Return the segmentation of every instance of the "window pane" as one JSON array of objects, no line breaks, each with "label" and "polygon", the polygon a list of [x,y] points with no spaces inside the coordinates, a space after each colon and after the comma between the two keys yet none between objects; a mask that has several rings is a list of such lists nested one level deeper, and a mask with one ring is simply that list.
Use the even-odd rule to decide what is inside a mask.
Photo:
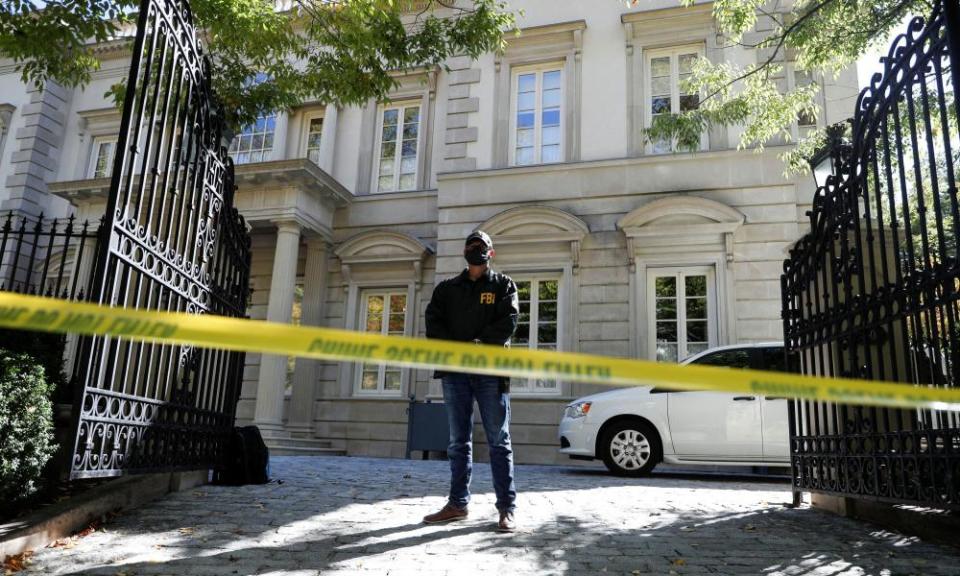
[{"label": "window pane", "polygon": [[388,109],[383,111],[383,125],[396,125],[398,117],[398,109]]},{"label": "window pane", "polygon": [[395,165],[395,161],[391,158],[385,158],[380,161],[380,175],[383,176],[391,175],[394,171]]},{"label": "window pane", "polygon": [[531,92],[526,93],[519,93],[518,98],[517,109],[520,111],[527,111],[535,109],[535,93]]},{"label": "window pane", "polygon": [[402,156],[416,156],[417,152],[417,144],[416,140],[404,140],[402,146]]},{"label": "window pane", "polygon": [[400,170],[402,174],[411,174],[416,172],[417,166],[417,161],[416,157],[403,157],[401,160],[401,170]]},{"label": "window pane", "polygon": [[552,280],[539,282],[538,291],[540,300],[556,300],[558,296],[558,281]]},{"label": "window pane", "polygon": [[263,134],[255,134],[252,139],[251,146],[252,150],[253,149],[263,150]]},{"label": "window pane", "polygon": [[709,348],[708,343],[704,342],[699,343],[689,342],[687,344],[688,357],[692,355],[697,354]]},{"label": "window pane", "polygon": [[676,319],[676,299],[659,299],[658,297],[656,304],[656,319]]},{"label": "window pane", "polygon": [[561,92],[558,88],[554,90],[545,90],[543,94],[542,103],[543,108],[560,107],[561,103]]},{"label": "window pane", "polygon": [[534,144],[534,130],[529,128],[525,129],[517,130],[517,147],[532,147]]},{"label": "window pane", "polygon": [[707,313],[706,298],[686,298],[686,315],[687,319],[707,319]]},{"label": "window pane", "polygon": [[416,140],[418,136],[418,130],[419,124],[405,124],[403,128],[403,138],[406,140]]},{"label": "window pane", "polygon": [[534,151],[532,147],[526,148],[518,148],[516,151],[515,163],[518,165],[525,165],[534,163]]},{"label": "window pane", "polygon": [[384,389],[385,390],[395,391],[400,390],[401,372],[398,370],[389,370],[385,372]]},{"label": "window pane", "polygon": [[692,73],[693,66],[699,55],[695,53],[689,53],[687,54],[680,54],[679,59],[678,66],[680,74],[688,74]]},{"label": "window pane", "polygon": [[404,314],[400,313],[401,314],[389,314],[389,320],[388,329],[389,333],[398,333],[402,334],[404,330],[405,319]]},{"label": "window pane", "polygon": [[667,56],[663,57],[659,57],[651,59],[651,74],[653,77],[664,76],[668,76],[671,74],[670,65],[670,58]]},{"label": "window pane", "polygon": [[692,95],[680,95],[680,111],[683,112],[687,111],[696,110],[699,106],[699,95],[694,94]]},{"label": "window pane", "polygon": [[535,121],[535,114],[532,112],[521,112],[517,114],[517,128],[533,128]]},{"label": "window pane", "polygon": [[531,282],[527,281],[520,281],[516,282],[518,293],[518,298],[521,300],[529,300],[531,292]]},{"label": "window pane", "polygon": [[544,126],[553,125],[559,125],[560,121],[560,114],[559,110],[555,109],[545,110],[542,114],[542,123]]},{"label": "window pane", "polygon": [[560,144],[560,128],[557,126],[552,126],[543,128],[542,133],[542,144],[547,145]]},{"label": "window pane", "polygon": [[690,275],[685,277],[685,294],[687,297],[706,296],[707,292],[706,279],[706,275]]},{"label": "window pane", "polygon": [[707,342],[707,320],[698,320],[696,321],[689,321],[686,323],[687,333],[687,338],[688,342]]},{"label": "window pane", "polygon": [[399,295],[396,294],[391,296],[390,301],[390,309],[391,313],[397,313],[406,312],[406,295],[401,294]]},{"label": "window pane", "polygon": [[412,190],[416,189],[416,180],[414,175],[410,174],[401,175],[399,183],[399,190]]},{"label": "window pane", "polygon": [[651,113],[655,115],[660,114],[666,113],[670,113],[671,109],[670,97],[654,97],[651,102]]},{"label": "window pane", "polygon": [[538,342],[541,344],[556,344],[557,340],[557,327],[555,323],[540,323],[538,327]]},{"label": "window pane", "polygon": [[678,347],[677,344],[658,341],[657,344],[657,361],[670,362],[677,362],[677,351]]},{"label": "window pane", "polygon": [[417,123],[419,122],[419,113],[420,111],[419,106],[414,106],[412,107],[408,107],[404,109],[404,124]]},{"label": "window pane", "polygon": [[531,92],[535,90],[536,79],[535,74],[523,74],[518,77],[518,92]]},{"label": "window pane", "polygon": [[671,92],[670,77],[653,77],[651,80],[651,93],[654,97],[659,96],[670,95],[672,91]]},{"label": "window pane", "polygon": [[376,367],[369,369],[365,368],[362,375],[361,390],[377,390],[378,372]]},{"label": "window pane", "polygon": [[672,276],[664,276],[655,278],[655,291],[657,297],[672,297],[676,296],[676,278]]},{"label": "window pane", "polygon": [[542,147],[541,154],[541,162],[545,163],[558,162],[561,160],[560,155],[560,149],[559,145],[551,145]]},{"label": "window pane", "polygon": [[677,342],[677,323],[674,321],[658,321],[656,324],[656,337],[658,341],[662,340],[672,342]]},{"label": "window pane", "polygon": [[543,72],[543,90],[559,89],[561,80],[561,71],[557,70],[552,71]]},{"label": "window pane", "polygon": [[512,345],[523,347],[527,346],[529,339],[529,324],[523,323],[518,323],[517,329],[512,339]]},{"label": "window pane", "polygon": [[538,317],[540,321],[556,321],[558,317],[557,314],[558,306],[556,302],[546,301],[547,302],[540,301],[538,307]]},{"label": "window pane", "polygon": [[381,158],[393,158],[396,153],[396,147],[394,142],[384,142],[381,146]]},{"label": "window pane", "polygon": [[388,144],[392,145],[392,144],[397,138],[397,127],[395,126],[384,125],[382,129],[382,141],[385,145]]},{"label": "window pane", "polygon": [[394,190],[393,177],[391,176],[386,176],[378,178],[378,190],[385,192],[392,191]]}]

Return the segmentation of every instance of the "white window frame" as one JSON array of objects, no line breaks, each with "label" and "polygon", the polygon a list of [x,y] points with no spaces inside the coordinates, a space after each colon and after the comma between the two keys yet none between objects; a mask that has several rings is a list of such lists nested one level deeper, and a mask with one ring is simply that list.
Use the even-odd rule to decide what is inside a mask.
[{"label": "white window frame", "polygon": [[320,145],[317,149],[317,159],[313,162],[319,166],[321,161],[320,154],[323,144],[323,128],[326,123],[325,115],[324,111],[310,113],[304,116],[301,147],[303,158],[309,159],[310,148],[309,143],[310,130],[312,121],[318,119],[322,121],[321,130],[321,141]]},{"label": "white window frame", "polygon": [[[366,332],[366,315],[368,308],[368,301],[371,296],[383,296],[385,300],[384,309],[386,313],[381,326],[381,335],[387,335],[389,331],[388,310],[389,296],[402,296],[405,300],[404,327],[403,334],[407,334],[407,329],[410,319],[410,308],[411,304],[408,288],[400,286],[392,286],[380,288],[364,288],[360,290],[358,312],[357,324],[359,331]],[[402,397],[404,387],[404,368],[390,368],[399,373],[400,385],[397,390],[384,390],[387,365],[380,363],[376,364],[378,369],[377,390],[366,390],[362,388],[362,383],[365,363],[358,362],[354,371],[354,395],[365,397]]]},{"label": "white window frame", "polygon": [[[560,72],[560,122],[558,127],[560,136],[559,151],[559,160],[550,164],[565,162],[566,152],[566,122],[565,118],[566,108],[567,89],[565,80],[566,68],[562,61],[553,61],[546,63],[513,67],[511,77],[509,135],[508,166],[526,166],[542,164],[541,152],[542,126],[542,84],[544,72],[556,71]],[[530,164],[516,164],[517,127],[518,92],[519,76],[531,73],[536,73],[534,139],[534,161]]]},{"label": "white window frame", "polygon": [[[112,176],[113,166],[117,152],[118,136],[114,135],[94,136],[91,145],[91,151],[87,173],[89,178],[108,178]],[[112,144],[113,148],[113,152],[107,163],[104,176],[96,176],[96,167],[101,147],[106,144]]]},{"label": "white window frame", "polygon": [[815,98],[815,102],[818,110],[814,124],[808,125],[800,125],[798,119],[794,120],[791,125],[791,136],[796,143],[824,124],[822,120],[824,113],[824,109],[822,105],[821,99],[823,95],[823,84],[813,71],[800,71],[795,68],[795,64],[791,62],[785,67],[788,90],[790,91],[794,90],[798,87],[797,78],[797,74],[804,73],[810,75],[810,82],[819,86],[819,92]]},{"label": "white window frame", "polygon": [[[420,176],[424,137],[423,129],[425,112],[422,98],[412,100],[399,100],[378,106],[377,110],[375,146],[373,157],[374,164],[372,172],[371,193],[386,193],[416,190],[421,189]],[[401,189],[399,184],[401,175],[400,168],[403,138],[402,134],[403,124],[399,122],[403,119],[405,110],[409,108],[418,108],[418,124],[416,166],[414,174],[414,187],[409,189]],[[395,153],[394,189],[387,191],[380,191],[379,186],[381,152],[382,144],[383,121],[385,112],[392,109],[398,109],[398,129]]]},{"label": "white window frame", "polygon": [[[563,336],[566,332],[566,314],[564,277],[563,272],[519,273],[513,276],[514,283],[552,281],[557,282],[557,296],[556,300],[557,314],[557,333],[556,350],[561,352],[565,349]],[[537,388],[535,384],[536,378],[520,380],[516,379],[511,379],[511,394],[517,395],[543,397],[548,396],[559,396],[562,392],[562,382],[558,379],[554,388],[550,389]],[[530,334],[529,345],[538,345],[539,329],[538,306],[534,306],[534,295],[536,295],[536,301],[539,302],[539,293],[531,287],[530,318]],[[527,349],[539,349],[528,346]]]},{"label": "white window frame", "polygon": [[[695,52],[699,58],[704,57],[704,46],[700,44],[688,44],[652,50],[646,51],[644,58],[643,91],[643,106],[644,128],[652,127],[653,117],[651,108],[652,100],[652,59],[669,56],[671,63],[671,113],[676,114],[680,112],[679,55]],[[648,141],[645,146],[647,154],[673,154],[677,153],[675,142],[671,143],[671,151],[655,151],[653,142]],[[707,150],[709,143],[706,131],[701,135],[700,150]]]},{"label": "white window frame", "polygon": [[681,362],[692,354],[687,352],[685,294],[681,303],[681,289],[685,290],[684,275],[707,275],[707,334],[708,340],[707,349],[719,346],[717,279],[716,268],[711,265],[706,266],[658,267],[647,268],[647,288],[646,309],[648,344],[647,357],[652,360],[657,360],[656,315],[656,278],[674,276],[677,280],[677,304],[676,308],[677,318],[677,361]]},{"label": "white window frame", "polygon": [[[269,148],[263,147],[255,149],[251,148],[243,153],[258,152],[262,152],[265,157],[255,161],[247,160],[242,162],[238,160],[241,152],[239,149],[239,142],[244,135],[243,132],[249,125],[242,127],[239,133],[235,135],[233,140],[228,148],[228,153],[236,165],[245,164],[253,164],[261,162],[267,162],[273,160],[277,144],[277,129],[280,118],[276,112],[272,112],[258,117],[254,122],[254,127],[257,120],[263,118],[265,122],[265,128],[263,132],[254,131],[250,133],[251,138],[259,134],[263,134],[264,138],[268,134],[273,134],[273,141]],[[272,132],[266,130],[266,124],[271,117],[274,121],[274,126]],[[230,152],[234,142],[237,142],[237,150]]]}]

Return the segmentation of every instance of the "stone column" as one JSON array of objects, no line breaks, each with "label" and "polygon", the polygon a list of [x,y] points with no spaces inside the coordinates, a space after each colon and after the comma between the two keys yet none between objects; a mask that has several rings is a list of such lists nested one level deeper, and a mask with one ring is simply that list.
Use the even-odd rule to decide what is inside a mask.
[{"label": "stone column", "polygon": [[[326,296],[326,277],[328,258],[328,245],[322,238],[314,237],[307,240],[303,298],[301,309],[301,326],[318,326],[322,324],[323,307]],[[319,364],[316,359],[298,358],[295,364],[292,395],[290,399],[287,423],[287,430],[294,436],[311,437],[313,429],[313,411],[315,392],[319,371]]]},{"label": "stone column", "polygon": [[329,174],[333,174],[335,157],[335,145],[339,111],[335,105],[327,105],[325,109],[319,153],[319,167]]},{"label": "stone column", "polygon": [[[292,315],[293,294],[295,288],[300,232],[300,225],[292,221],[277,222],[277,236],[268,303],[267,320],[272,322],[289,323]],[[261,359],[257,390],[254,424],[259,427],[264,437],[284,436],[283,415],[287,361],[285,356],[262,354]]]},{"label": "stone column", "polygon": [[285,110],[277,112],[275,118],[274,145],[271,154],[270,160],[283,160],[287,159],[289,150],[288,143],[289,119],[290,113]]}]

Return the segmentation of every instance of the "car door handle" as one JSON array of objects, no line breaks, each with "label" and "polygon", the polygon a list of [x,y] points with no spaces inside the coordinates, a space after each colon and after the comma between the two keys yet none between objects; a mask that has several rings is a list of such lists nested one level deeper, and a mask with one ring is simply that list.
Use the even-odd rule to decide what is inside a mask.
[{"label": "car door handle", "polygon": [[738,396],[733,398],[734,401],[752,401],[756,400],[756,396]]},{"label": "car door handle", "polygon": [[785,397],[776,397],[766,396],[765,399],[769,401],[770,400],[787,400],[787,398]]}]

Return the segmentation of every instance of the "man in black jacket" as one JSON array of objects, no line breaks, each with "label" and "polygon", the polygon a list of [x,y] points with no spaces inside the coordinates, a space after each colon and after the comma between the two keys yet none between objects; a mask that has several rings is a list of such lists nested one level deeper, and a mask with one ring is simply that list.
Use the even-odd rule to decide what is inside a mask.
[{"label": "man in black jacket", "polygon": [[[448,503],[438,512],[425,517],[424,522],[430,524],[466,519],[472,468],[473,402],[477,401],[490,452],[490,461],[499,514],[498,530],[513,531],[516,493],[513,477],[513,456],[509,429],[510,403],[507,379],[493,376],[437,372],[434,377],[441,377],[450,433],[448,452],[451,470],[451,485]],[[493,271],[488,264],[495,254],[490,237],[481,230],[467,236],[464,252],[468,267],[459,275],[441,282],[435,289],[425,312],[427,338],[503,346],[508,343],[516,328],[519,311],[516,285],[510,277]]]}]

